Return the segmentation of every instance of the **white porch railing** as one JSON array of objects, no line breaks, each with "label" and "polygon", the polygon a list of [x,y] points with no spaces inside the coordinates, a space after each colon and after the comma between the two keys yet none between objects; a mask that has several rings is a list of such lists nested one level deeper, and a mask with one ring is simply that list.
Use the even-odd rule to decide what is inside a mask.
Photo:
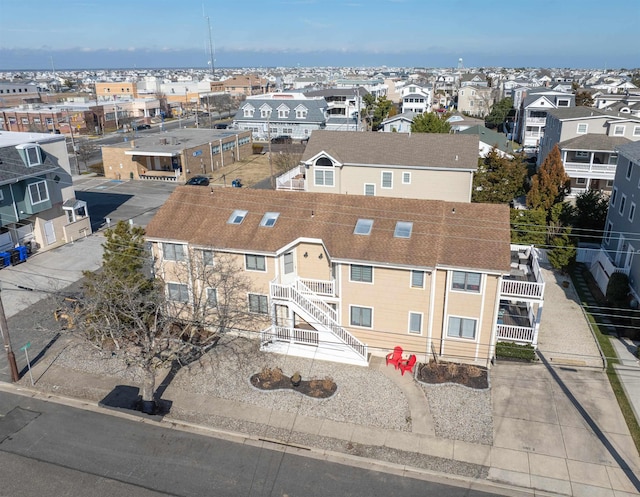
[{"label": "white porch railing", "polygon": [[619,267],[614,264],[611,260],[605,250],[600,249],[595,256],[592,263],[592,267],[595,264],[599,264],[603,269],[605,273],[609,276],[614,273],[619,272],[626,274],[628,277],[630,268]]},{"label": "white porch railing", "polygon": [[504,298],[533,298],[542,300],[544,293],[544,283],[520,281],[514,280],[502,279],[501,296]]},{"label": "white porch railing", "polygon": [[497,340],[508,341],[522,342],[534,344],[535,334],[534,328],[528,327],[517,326],[498,324],[497,327]]},{"label": "white porch railing", "polygon": [[276,190],[304,190],[304,179],[297,178],[295,177],[304,174],[304,166],[297,166],[284,173],[276,178]]},{"label": "white porch railing", "polygon": [[[270,294],[273,299],[280,299],[295,303],[301,309],[309,315],[313,319],[313,324],[318,324],[338,338],[352,349],[361,357],[366,360],[368,353],[367,346],[361,342],[344,328],[338,324],[337,319],[332,319],[331,314],[336,315],[335,310],[318,299],[314,302],[308,298],[292,286],[279,284],[272,281],[270,284]],[[324,312],[328,310],[332,312]]]},{"label": "white porch railing", "polygon": [[261,333],[261,342],[264,343],[273,339],[295,343],[303,344],[307,345],[318,346],[319,342],[319,334],[317,331],[300,329],[278,326],[272,326],[270,329],[266,330]]},{"label": "white porch railing", "polygon": [[302,279],[297,280],[302,287],[298,289],[303,293],[310,292],[320,295],[325,296],[335,296],[335,280],[319,280],[300,278]]},{"label": "white porch railing", "polygon": [[590,163],[570,162],[564,162],[564,170],[569,174],[572,172],[579,173],[596,173],[603,174],[605,179],[614,179],[616,169],[616,165]]}]

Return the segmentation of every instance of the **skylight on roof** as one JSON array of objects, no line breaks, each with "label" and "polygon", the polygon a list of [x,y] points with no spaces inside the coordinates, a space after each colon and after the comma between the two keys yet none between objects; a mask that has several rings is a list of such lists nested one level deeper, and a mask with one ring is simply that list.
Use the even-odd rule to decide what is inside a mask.
[{"label": "skylight on roof", "polygon": [[361,235],[370,235],[373,223],[373,220],[369,219],[358,219],[354,230],[354,234]]},{"label": "skylight on roof", "polygon": [[249,211],[243,210],[234,210],[234,211],[228,220],[228,224],[241,224],[245,218],[248,212]]},{"label": "skylight on roof", "polygon": [[260,226],[267,227],[273,227],[275,224],[280,214],[281,213],[275,212],[269,212],[265,213],[261,221]]},{"label": "skylight on roof", "polygon": [[411,236],[413,223],[409,222],[397,221],[394,233],[394,237],[403,238],[410,238]]}]

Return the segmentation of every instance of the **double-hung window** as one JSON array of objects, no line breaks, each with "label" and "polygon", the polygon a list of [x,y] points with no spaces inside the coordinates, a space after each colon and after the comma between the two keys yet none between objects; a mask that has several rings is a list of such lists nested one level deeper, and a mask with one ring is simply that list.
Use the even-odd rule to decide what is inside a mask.
[{"label": "double-hung window", "polygon": [[268,314],[268,299],[266,295],[254,294],[248,294],[249,306],[249,311],[253,313],[262,314]]},{"label": "double-hung window", "polygon": [[409,312],[409,333],[414,334],[422,334],[422,313],[414,312]]},{"label": "double-hung window", "polygon": [[29,193],[32,206],[49,200],[48,190],[45,180],[29,184]]},{"label": "double-hung window", "polygon": [[289,252],[284,254],[284,272],[285,274],[289,274],[294,272],[294,259],[293,252]]},{"label": "double-hung window", "polygon": [[258,255],[254,255],[247,254],[245,257],[246,269],[253,271],[266,271],[266,261],[264,256]]},{"label": "double-hung window", "polygon": [[476,331],[476,320],[473,319],[451,316],[450,315],[448,324],[447,335],[449,337],[471,339],[475,339]]},{"label": "double-hung window", "polygon": [[373,266],[354,265],[350,265],[350,280],[357,282],[364,282],[371,283],[373,278]]},{"label": "double-hung window", "polygon": [[207,304],[212,307],[216,307],[218,302],[217,297],[217,290],[214,288],[207,288],[206,290]]},{"label": "double-hung window", "polygon": [[204,266],[213,266],[214,262],[214,258],[213,251],[209,250],[202,250],[202,262]]},{"label": "double-hung window", "polygon": [[389,189],[393,188],[393,172],[389,171],[383,171],[381,174],[381,187],[384,189]]},{"label": "double-hung window", "polygon": [[423,288],[424,286],[424,271],[411,270],[411,287],[414,288]]},{"label": "double-hung window", "polygon": [[185,246],[181,244],[167,243],[163,243],[162,246],[163,252],[163,256],[164,260],[173,261],[185,261],[186,259]]},{"label": "double-hung window", "polygon": [[350,324],[353,326],[367,327],[370,328],[372,327],[372,309],[368,307],[351,306],[350,311]]},{"label": "double-hung window", "polygon": [[173,283],[167,283],[167,289],[168,299],[172,301],[179,302],[188,302],[189,298],[189,293],[187,284]]},{"label": "double-hung window", "polygon": [[327,186],[334,187],[334,173],[333,169],[320,169],[316,167],[314,174],[315,186]]},{"label": "double-hung window", "polygon": [[452,289],[457,290],[472,292],[479,292],[480,290],[481,274],[479,273],[466,272],[458,271],[454,271],[452,278]]}]

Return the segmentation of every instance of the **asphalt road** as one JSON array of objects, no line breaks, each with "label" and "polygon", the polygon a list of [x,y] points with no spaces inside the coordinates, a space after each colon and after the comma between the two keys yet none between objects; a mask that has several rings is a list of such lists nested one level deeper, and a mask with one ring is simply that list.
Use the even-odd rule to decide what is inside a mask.
[{"label": "asphalt road", "polygon": [[44,495],[85,496],[90,494],[94,497],[126,495],[135,497],[168,495],[177,496],[289,496],[380,496],[399,495],[457,497],[481,497],[493,494],[393,475],[292,454],[258,445],[242,444],[163,427],[154,420],[144,423],[103,413],[77,409],[55,403],[4,393],[0,397],[0,496],[40,497]]}]

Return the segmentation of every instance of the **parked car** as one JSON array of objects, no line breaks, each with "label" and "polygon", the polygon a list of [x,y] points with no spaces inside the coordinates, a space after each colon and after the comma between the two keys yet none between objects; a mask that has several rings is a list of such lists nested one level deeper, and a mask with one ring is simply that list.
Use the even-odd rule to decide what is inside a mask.
[{"label": "parked car", "polygon": [[289,136],[278,136],[271,139],[271,143],[276,144],[291,144],[293,139]]},{"label": "parked car", "polygon": [[140,130],[151,129],[151,126],[148,124],[143,123],[141,124],[137,124],[136,126],[136,130]]},{"label": "parked car", "polygon": [[187,181],[186,184],[189,185],[208,186],[209,184],[209,180],[207,177],[201,176],[194,176]]}]

